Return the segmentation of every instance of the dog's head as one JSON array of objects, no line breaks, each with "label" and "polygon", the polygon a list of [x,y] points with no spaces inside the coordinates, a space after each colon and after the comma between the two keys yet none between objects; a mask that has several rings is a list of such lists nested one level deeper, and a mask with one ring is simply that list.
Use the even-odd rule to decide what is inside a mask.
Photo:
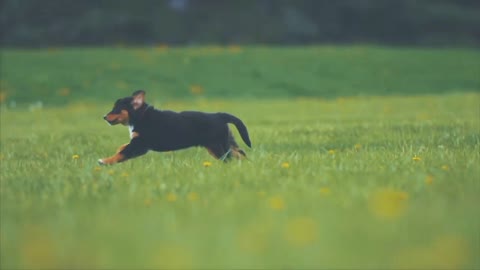
[{"label": "dog's head", "polygon": [[134,116],[139,109],[145,105],[145,91],[141,90],[133,92],[132,96],[123,98],[117,100],[114,105],[112,110],[104,116],[104,120],[105,120],[111,125],[121,124],[126,125],[130,125]]}]

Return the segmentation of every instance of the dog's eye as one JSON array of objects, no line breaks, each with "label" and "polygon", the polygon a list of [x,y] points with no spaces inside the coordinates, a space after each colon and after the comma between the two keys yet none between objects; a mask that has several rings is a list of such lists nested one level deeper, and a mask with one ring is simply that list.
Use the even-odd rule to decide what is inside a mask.
[{"label": "dog's eye", "polygon": [[115,108],[111,111],[113,112],[111,113],[118,114],[122,111],[118,108]]}]

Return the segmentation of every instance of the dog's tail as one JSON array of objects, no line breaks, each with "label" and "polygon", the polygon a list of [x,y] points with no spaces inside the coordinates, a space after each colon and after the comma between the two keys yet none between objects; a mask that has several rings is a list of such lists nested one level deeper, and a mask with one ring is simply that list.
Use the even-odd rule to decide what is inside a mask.
[{"label": "dog's tail", "polygon": [[226,113],[219,113],[221,117],[226,123],[230,123],[234,124],[239,132],[242,139],[245,143],[247,146],[251,148],[251,143],[247,129],[243,122],[238,118],[230,114]]}]

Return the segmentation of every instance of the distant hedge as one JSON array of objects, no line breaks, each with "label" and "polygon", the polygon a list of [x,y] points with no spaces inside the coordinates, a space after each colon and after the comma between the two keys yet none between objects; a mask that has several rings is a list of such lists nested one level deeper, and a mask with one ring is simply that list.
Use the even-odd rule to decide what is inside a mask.
[{"label": "distant hedge", "polygon": [[116,1],[98,0],[67,1],[61,0],[1,0],[0,20],[2,25],[1,46],[43,47],[48,46],[107,45],[117,44],[130,45],[143,45],[164,43],[171,44],[301,44],[324,43],[371,43],[395,45],[459,46],[480,46],[480,0],[406,0],[398,1],[376,0],[229,0],[120,0]]}]

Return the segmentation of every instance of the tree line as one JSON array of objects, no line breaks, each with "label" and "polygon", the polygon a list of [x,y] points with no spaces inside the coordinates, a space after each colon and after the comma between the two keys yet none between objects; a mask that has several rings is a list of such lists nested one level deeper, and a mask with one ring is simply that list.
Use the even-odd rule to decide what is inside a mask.
[{"label": "tree line", "polygon": [[435,46],[480,46],[480,0],[404,0],[400,1],[378,0],[167,0],[87,0],[77,1],[55,0],[2,0],[1,4],[0,19],[2,27],[1,46],[43,47],[48,46],[97,46],[117,44],[132,45],[167,44],[183,45],[198,44],[311,44],[326,43],[331,44],[368,43],[394,45]]}]

